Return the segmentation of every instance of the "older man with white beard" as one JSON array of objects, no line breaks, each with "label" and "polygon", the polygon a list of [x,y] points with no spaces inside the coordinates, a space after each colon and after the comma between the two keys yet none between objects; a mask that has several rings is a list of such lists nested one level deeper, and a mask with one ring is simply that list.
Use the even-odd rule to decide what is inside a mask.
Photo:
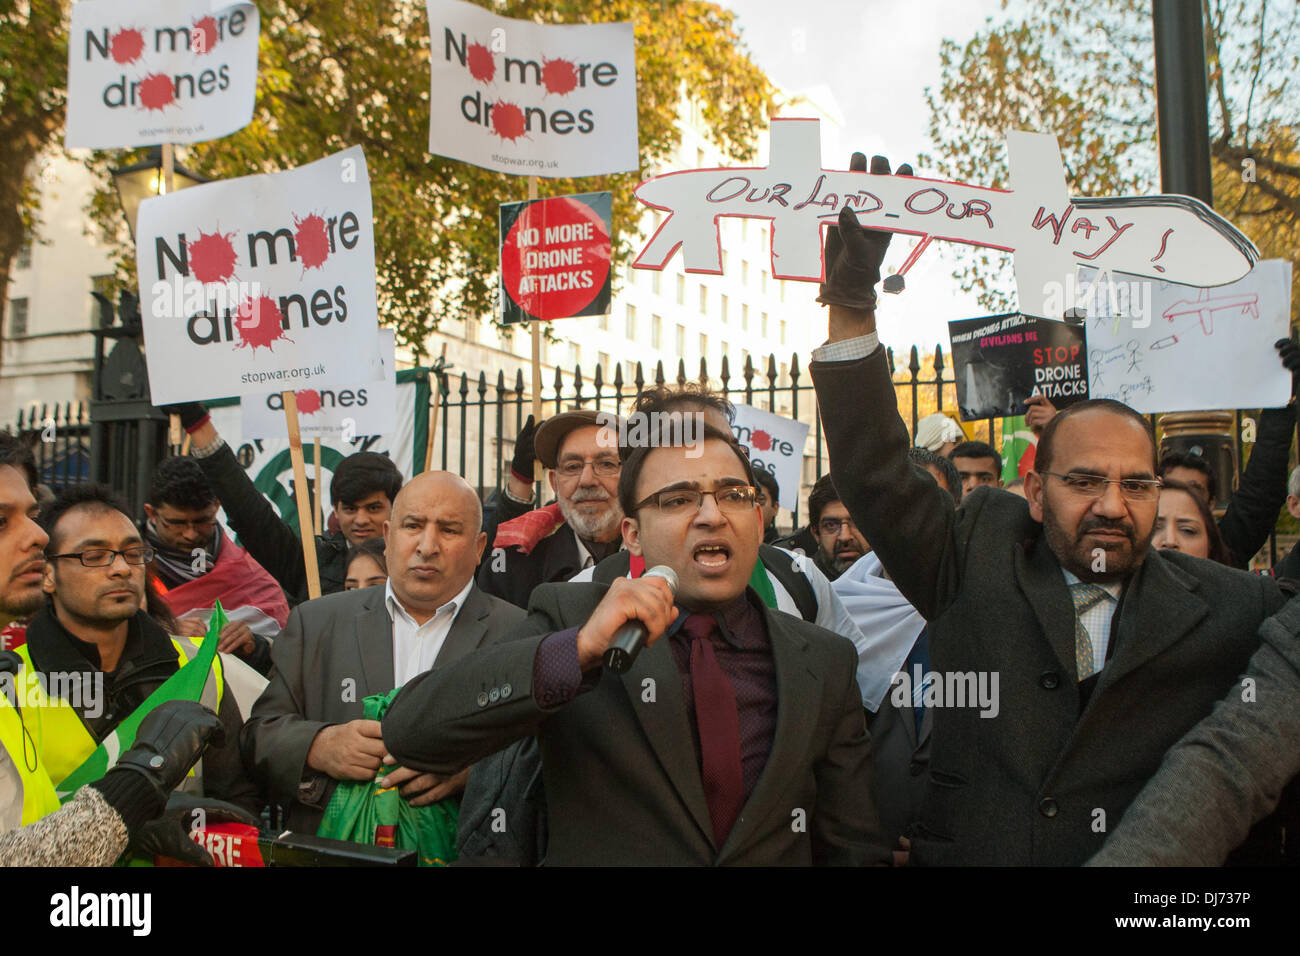
[{"label": "older man with white beard", "polygon": [[478,570],[477,583],[482,590],[526,609],[533,588],[542,583],[565,581],[623,547],[620,529],[623,513],[617,501],[617,485],[621,468],[616,420],[593,410],[573,410],[548,419],[535,431],[535,455],[548,470],[548,480],[557,500],[553,504],[521,514],[519,506],[531,497],[531,484],[523,480],[528,467],[512,467],[510,481],[499,501],[495,533],[488,529],[491,543]]}]

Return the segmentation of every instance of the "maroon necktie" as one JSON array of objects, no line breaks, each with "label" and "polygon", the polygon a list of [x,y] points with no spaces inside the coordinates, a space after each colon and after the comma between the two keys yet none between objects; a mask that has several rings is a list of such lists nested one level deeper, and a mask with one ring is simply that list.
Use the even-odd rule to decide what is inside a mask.
[{"label": "maroon necktie", "polygon": [[712,615],[691,614],[683,623],[682,630],[692,639],[690,665],[694,702],[702,756],[702,779],[717,846],[721,848],[740,813],[744,802],[744,791],[738,714],[734,688],[717,661],[710,638],[719,628]]}]

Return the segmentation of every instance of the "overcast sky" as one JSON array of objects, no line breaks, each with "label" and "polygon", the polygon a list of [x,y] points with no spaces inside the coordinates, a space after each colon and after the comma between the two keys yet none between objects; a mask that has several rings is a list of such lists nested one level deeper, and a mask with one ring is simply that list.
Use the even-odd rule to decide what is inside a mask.
[{"label": "overcast sky", "polygon": [[[990,16],[1000,17],[1000,0],[809,0],[779,4],[771,0],[719,0],[735,12],[754,62],[785,90],[805,94],[843,115],[844,127],[837,132],[823,123],[823,162],[829,168],[846,168],[851,151],[886,155],[895,166],[933,148],[927,133],[929,114],[923,96],[924,87],[939,85],[939,43],[946,37],[964,45]],[[937,341],[947,346],[947,320],[984,315],[974,296],[962,293],[943,243],[935,243],[908,272],[906,290],[898,296],[882,295],[880,326],[885,343],[897,349],[914,343],[929,351]],[[900,265],[913,241],[896,239],[887,262]]]}]

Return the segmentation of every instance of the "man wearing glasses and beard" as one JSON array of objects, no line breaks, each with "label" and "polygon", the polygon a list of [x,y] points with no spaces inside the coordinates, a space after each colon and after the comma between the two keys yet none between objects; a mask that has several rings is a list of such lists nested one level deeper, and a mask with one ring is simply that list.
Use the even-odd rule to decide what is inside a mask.
[{"label": "man wearing glasses and beard", "polygon": [[[559,414],[543,422],[535,434],[535,455],[548,470],[548,480],[557,500],[552,505],[519,514],[519,499],[531,494],[531,483],[523,482],[518,469],[531,470],[532,451],[517,457],[528,459],[511,466],[512,478],[498,504],[498,525],[487,529],[490,543],[478,570],[477,583],[482,590],[525,609],[534,587],[543,583],[565,581],[623,547],[619,528],[624,514],[618,503],[617,488],[620,471],[617,422],[611,414],[600,418],[594,410],[577,410]],[[520,444],[532,430],[526,426]]]}]

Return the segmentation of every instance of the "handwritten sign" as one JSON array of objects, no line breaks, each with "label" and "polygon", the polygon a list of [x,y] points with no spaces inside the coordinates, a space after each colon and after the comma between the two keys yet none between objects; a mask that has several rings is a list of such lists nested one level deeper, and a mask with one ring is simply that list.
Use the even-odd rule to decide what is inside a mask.
[{"label": "handwritten sign", "polygon": [[1087,350],[1084,329],[1078,325],[1013,313],[949,322],[950,349],[956,381],[958,404],[963,420],[1024,415],[1028,408],[1024,400],[1033,395],[1045,395],[1059,410],[1089,397]]},{"label": "handwritten sign", "polygon": [[736,405],[732,429],[738,443],[747,449],[754,469],[767,471],[776,478],[780,493],[779,505],[792,511],[797,507],[802,469],[803,452],[810,425],[747,405]]},{"label": "handwritten sign", "polygon": [[460,0],[427,0],[432,58],[429,151],[500,172],[557,178],[591,176],[639,169],[634,36],[632,23],[549,25],[502,17]]},{"label": "handwritten sign", "polygon": [[137,230],[137,259],[150,384],[155,405],[238,395],[265,395],[268,390],[342,388],[381,377],[383,366],[379,346],[375,289],[373,219],[369,182],[362,149],[354,147],[298,169],[216,182],[145,200],[140,207]]},{"label": "handwritten sign", "polygon": [[245,2],[223,4],[207,0],[101,0],[72,4],[68,59],[66,146],[105,149],[167,143],[190,143],[220,138],[247,125],[252,116],[258,68],[259,16],[256,5]]},{"label": "handwritten sign", "polygon": [[1144,281],[1095,284],[1096,273],[1081,276],[1080,288],[1092,305],[1086,317],[1092,397],[1117,399],[1145,414],[1190,410],[1280,407],[1289,401],[1292,379],[1281,363],[1273,343],[1288,336],[1291,307],[1291,262],[1267,259],[1237,283],[1201,291],[1167,283]]},{"label": "handwritten sign", "polygon": [[[668,214],[633,263],[637,267],[661,270],[680,248],[687,272],[722,274],[719,219],[725,216],[772,220],[772,273],[780,278],[816,281],[823,277],[822,226],[833,223],[844,204],[853,207],[862,226],[922,237],[897,274],[902,277],[935,238],[1015,252],[1020,312],[1051,318],[1049,300],[1081,263],[1105,270],[1199,286],[1218,286],[1241,279],[1258,259],[1258,252],[1246,237],[1201,202],[1182,195],[1099,199],[1069,197],[1059,151],[1053,136],[1019,132],[1008,133],[1012,189],[1004,190],[932,179],[823,169],[817,119],[773,119],[771,126],[768,166],[671,172],[645,181],[635,191],[641,201]],[[890,276],[885,291],[898,291],[903,283]]]}]

